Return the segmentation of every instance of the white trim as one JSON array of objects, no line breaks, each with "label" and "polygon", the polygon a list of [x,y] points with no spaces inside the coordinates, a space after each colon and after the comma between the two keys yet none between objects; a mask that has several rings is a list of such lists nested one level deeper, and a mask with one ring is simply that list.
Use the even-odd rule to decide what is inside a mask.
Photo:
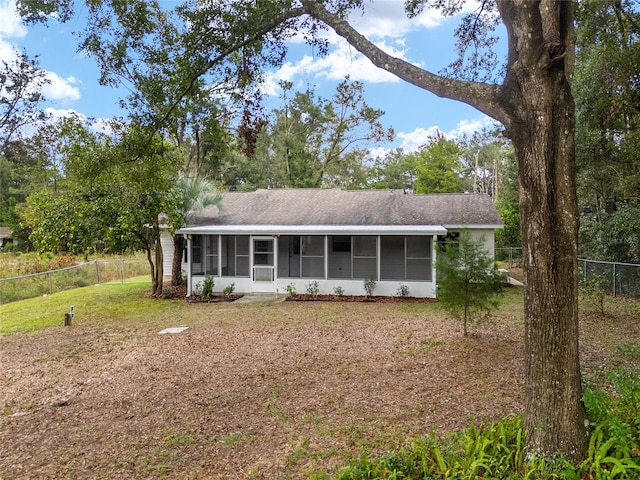
[{"label": "white trim", "polygon": [[204,225],[206,226],[187,227],[179,229],[176,233],[185,234],[215,234],[248,235],[285,235],[318,234],[373,235],[385,234],[390,235],[441,235],[447,233],[447,229],[439,225],[316,225]]},{"label": "white trim", "polygon": [[192,283],[193,279],[192,274],[192,235],[186,235],[187,243],[187,297],[191,296],[193,292]]},{"label": "white trim", "polygon": [[[251,288],[252,292],[265,293],[276,293],[277,289],[276,284],[277,278],[277,250],[278,246],[276,240],[273,236],[261,236],[257,235],[250,238],[250,270]],[[255,265],[255,241],[270,241],[272,250],[273,261],[273,265]],[[255,280],[255,268],[269,268],[271,271],[272,279],[271,281],[259,280]]]},{"label": "white trim", "polygon": [[504,224],[447,224],[442,226],[448,230],[452,229],[455,230],[464,230],[487,229],[500,229],[504,228]]}]

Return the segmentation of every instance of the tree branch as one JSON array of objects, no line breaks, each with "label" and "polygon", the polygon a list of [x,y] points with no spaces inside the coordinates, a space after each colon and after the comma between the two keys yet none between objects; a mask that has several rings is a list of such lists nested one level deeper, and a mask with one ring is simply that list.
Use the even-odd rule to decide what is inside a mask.
[{"label": "tree branch", "polygon": [[162,118],[160,124],[164,123],[182,100],[193,88],[197,80],[208,72],[212,68],[230,55],[244,47],[258,40],[286,21],[301,16],[306,12],[302,9],[298,8],[288,10],[281,15],[275,17],[263,25],[251,35],[247,36],[244,40],[227,48],[212,59],[199,71],[192,77],[189,84],[174,101],[168,110]]},{"label": "tree branch", "polygon": [[440,97],[460,101],[476,108],[491,117],[506,125],[509,123],[509,117],[499,101],[502,91],[500,86],[483,83],[463,81],[448,78],[434,74],[386,53],[353,28],[347,21],[328,11],[321,2],[313,0],[301,0],[304,9],[308,14],[329,26],[361,53],[371,60],[373,64],[420,88],[427,90]]}]

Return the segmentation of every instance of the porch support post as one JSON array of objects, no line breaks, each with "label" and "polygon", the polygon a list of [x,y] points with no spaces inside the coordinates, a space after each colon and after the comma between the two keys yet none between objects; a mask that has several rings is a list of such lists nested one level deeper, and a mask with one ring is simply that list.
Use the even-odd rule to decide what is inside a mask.
[{"label": "porch support post", "polygon": [[191,296],[192,292],[192,237],[191,233],[186,235],[187,241],[187,297]]}]

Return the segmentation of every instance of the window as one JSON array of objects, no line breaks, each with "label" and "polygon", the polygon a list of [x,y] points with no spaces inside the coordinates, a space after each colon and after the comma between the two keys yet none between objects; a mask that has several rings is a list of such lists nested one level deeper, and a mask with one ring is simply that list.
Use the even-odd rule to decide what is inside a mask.
[{"label": "window", "polygon": [[401,281],[406,280],[405,242],[405,237],[401,236],[380,236],[380,272],[381,280],[397,280]]},{"label": "window", "polygon": [[429,236],[382,236],[380,239],[380,254],[381,258],[380,267],[380,274],[381,280],[396,280],[431,281],[432,276],[431,245],[432,238]]},{"label": "window", "polygon": [[351,247],[351,236],[329,236],[328,239],[329,250],[328,267],[328,277],[332,279],[348,279],[352,278]]},{"label": "window", "polygon": [[456,243],[459,242],[460,232],[449,232],[445,235],[438,235],[437,238],[437,243],[440,250],[440,251],[444,251],[447,241],[454,242]]},{"label": "window", "polygon": [[218,235],[194,235],[192,239],[192,266],[191,270],[193,275],[218,275]]},{"label": "window", "polygon": [[273,240],[268,240],[254,239],[254,265],[259,265],[272,266],[274,265],[273,261],[274,257],[273,252]]},{"label": "window", "polygon": [[218,275],[218,235],[209,235],[204,237],[205,241],[205,275]]},{"label": "window", "polygon": [[235,277],[249,277],[249,236],[222,235],[221,240],[221,246],[222,276]]},{"label": "window", "polygon": [[192,273],[196,275],[200,274],[204,274],[204,271],[202,263],[202,250],[203,236],[199,235],[194,235],[192,239]]},{"label": "window", "polygon": [[324,278],[324,236],[300,236],[301,242],[302,272],[302,278]]},{"label": "window", "polygon": [[431,280],[431,237],[425,236],[410,236],[406,238],[406,279],[410,280],[427,281]]},{"label": "window", "polygon": [[354,236],[352,240],[353,242],[353,279],[367,279],[372,278],[377,279],[377,257],[376,253],[377,245],[377,238],[374,236]]},{"label": "window", "polygon": [[278,239],[278,276],[282,278],[300,278],[301,267],[300,244],[300,236],[280,236]]},{"label": "window", "polygon": [[329,236],[329,242],[328,277],[332,279],[360,279],[377,278],[377,236]]},{"label": "window", "polygon": [[280,236],[278,239],[278,276],[282,278],[324,278],[324,250],[325,252],[324,242],[325,236],[309,235],[307,236]]}]

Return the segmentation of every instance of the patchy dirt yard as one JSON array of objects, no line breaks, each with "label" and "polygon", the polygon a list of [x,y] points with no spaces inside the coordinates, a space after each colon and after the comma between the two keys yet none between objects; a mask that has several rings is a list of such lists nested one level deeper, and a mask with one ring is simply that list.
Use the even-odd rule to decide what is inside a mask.
[{"label": "patchy dirt yard", "polygon": [[[29,334],[11,334],[1,338],[0,443],[0,479],[84,478],[160,478],[263,479],[306,478],[318,469],[329,472],[365,450],[374,455],[399,446],[416,436],[462,428],[472,419],[494,419],[521,410],[523,399],[522,310],[519,301],[513,301],[499,312],[497,323],[479,327],[471,337],[463,338],[460,324],[445,317],[435,305],[320,302],[290,302],[262,305],[228,303],[184,304],[179,318],[142,318],[139,322],[103,325],[77,318],[72,328],[57,327]],[[640,329],[636,318],[611,321],[585,319],[584,368],[596,370],[610,353],[611,342],[640,343]],[[159,335],[160,329],[183,325],[190,327],[182,333]]]}]

